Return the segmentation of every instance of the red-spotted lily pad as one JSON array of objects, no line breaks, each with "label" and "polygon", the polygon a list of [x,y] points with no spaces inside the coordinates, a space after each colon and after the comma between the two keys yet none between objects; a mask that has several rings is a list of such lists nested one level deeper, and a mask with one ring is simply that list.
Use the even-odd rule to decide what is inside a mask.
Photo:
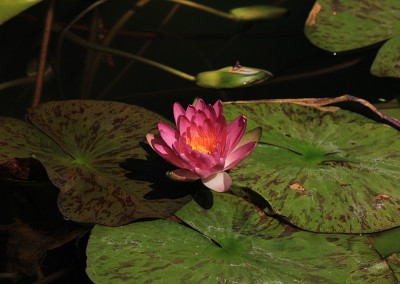
[{"label": "red-spotted lily pad", "polygon": [[[191,198],[176,185],[172,185],[174,192],[169,196],[171,184],[161,178],[166,170],[158,169],[164,162],[161,158],[153,162],[146,157],[144,146],[146,133],[155,130],[158,122],[166,120],[156,114],[136,106],[113,102],[76,100],[45,103],[31,110],[28,117],[34,125],[12,118],[0,118],[0,165],[14,158],[35,158],[43,164],[51,181],[60,189],[58,201],[59,208],[65,217],[81,222],[96,223],[115,226],[128,223],[138,218],[147,217],[169,217]],[[162,191],[153,180],[158,178],[163,187]]]},{"label": "red-spotted lily pad", "polygon": [[400,77],[400,57],[398,56],[400,49],[400,1],[396,0],[383,0],[385,1],[367,0],[360,1],[356,0],[338,1],[330,0],[318,0],[311,11],[305,25],[305,33],[308,38],[314,45],[331,52],[338,52],[356,49],[372,45],[387,40],[380,50],[371,68],[371,72],[375,75],[382,76]]},{"label": "red-spotted lily pad", "polygon": [[238,197],[227,194],[213,193],[212,208],[204,209],[193,201],[177,212],[177,216],[189,226],[162,220],[133,223],[122,227],[114,228],[96,225],[92,231],[87,250],[87,273],[93,282],[98,283],[273,283],[348,283],[369,282],[374,283],[393,282],[397,280],[388,266],[375,251],[369,242],[367,237],[358,235],[320,234],[302,231],[281,223],[265,214],[253,205]]},{"label": "red-spotted lily pad", "polygon": [[311,107],[288,103],[244,103],[224,105],[225,114],[228,120],[240,113],[246,114],[249,130],[258,125],[262,127],[263,133],[259,144],[250,156],[230,172],[233,181],[232,188],[252,190],[262,196],[269,204],[265,210],[272,214],[278,214],[293,224],[303,229],[318,232],[362,233],[379,231],[400,226],[400,135],[399,131],[387,125],[379,123],[355,113],[346,110],[324,111]]}]

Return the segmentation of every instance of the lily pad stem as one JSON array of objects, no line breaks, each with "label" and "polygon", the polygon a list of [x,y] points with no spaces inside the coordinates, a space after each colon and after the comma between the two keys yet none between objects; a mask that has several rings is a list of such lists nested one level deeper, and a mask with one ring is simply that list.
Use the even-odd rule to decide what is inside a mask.
[{"label": "lily pad stem", "polygon": [[181,71],[168,66],[146,58],[126,52],[119,50],[102,46],[88,41],[70,32],[66,32],[65,35],[68,39],[88,48],[119,56],[127,58],[138,61],[143,63],[157,68],[185,79],[191,81],[196,81],[196,77],[192,75],[185,73]]},{"label": "lily pad stem", "polygon": [[234,15],[230,13],[223,12],[210,7],[193,2],[185,0],[168,0],[169,2],[173,2],[188,6],[202,11],[207,12],[214,15],[232,20],[234,20],[236,19]]}]

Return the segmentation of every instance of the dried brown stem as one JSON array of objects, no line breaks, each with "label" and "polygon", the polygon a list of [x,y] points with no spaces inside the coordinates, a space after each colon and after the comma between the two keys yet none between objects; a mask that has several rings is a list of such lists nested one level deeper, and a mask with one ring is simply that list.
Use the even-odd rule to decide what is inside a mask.
[{"label": "dried brown stem", "polygon": [[[151,0],[139,0],[134,6],[134,7],[126,12],[115,24],[110,31],[105,37],[101,45],[104,47],[108,47],[111,43],[117,33],[135,12],[142,7],[147,4]],[[84,89],[90,91],[92,87],[94,79],[96,75],[102,55],[99,51],[94,58],[92,67],[90,71],[87,75],[83,84],[85,85]]]},{"label": "dried brown stem", "polygon": [[[114,79],[112,82],[107,85],[97,98],[98,99],[104,98],[104,97],[113,87],[130,69],[134,64],[136,61],[132,60],[126,65]],[[167,25],[170,20],[179,8],[181,4],[175,4],[173,7],[163,20],[162,22],[158,28],[158,30],[162,29],[165,25]],[[147,49],[151,44],[154,41],[151,39],[146,41],[137,54],[137,55],[141,56]]]},{"label": "dried brown stem", "polygon": [[32,107],[36,107],[40,101],[43,82],[44,78],[44,74],[46,63],[47,53],[50,36],[51,29],[54,12],[54,6],[55,0],[50,0],[49,7],[47,12],[45,25],[42,44],[40,58],[37,75],[36,86],[33,100]]}]

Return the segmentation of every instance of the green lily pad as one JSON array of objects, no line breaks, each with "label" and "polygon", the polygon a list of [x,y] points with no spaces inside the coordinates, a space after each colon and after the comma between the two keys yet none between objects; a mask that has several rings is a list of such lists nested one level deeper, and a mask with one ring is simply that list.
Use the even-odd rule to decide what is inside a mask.
[{"label": "green lily pad", "polygon": [[43,0],[3,0],[1,1],[0,2],[0,25],[2,24],[9,19],[13,17],[32,6],[42,1]]},{"label": "green lily pad", "polygon": [[231,10],[230,13],[234,15],[235,19],[239,21],[254,21],[267,20],[279,18],[283,16],[287,12],[286,8],[264,5],[255,5],[251,6],[236,8]]},{"label": "green lily pad", "polygon": [[208,88],[214,88],[218,89],[223,88],[229,88],[248,87],[260,84],[272,78],[273,74],[268,71],[261,69],[254,68],[248,67],[233,67],[229,66],[216,70],[209,71],[203,72],[198,74],[196,78],[196,83],[200,86]]},{"label": "green lily pad", "polygon": [[394,253],[400,253],[400,227],[393,229],[375,234],[372,235],[373,240],[375,249],[380,253],[382,257],[386,258]]},{"label": "green lily pad", "polygon": [[[157,128],[157,122],[166,120],[158,115],[142,108],[121,103],[100,101],[72,100],[74,101],[48,102],[29,111],[29,119],[36,127],[22,121],[10,118],[0,118],[0,163],[4,163],[13,158],[35,158],[43,164],[52,183],[60,189],[58,201],[59,209],[65,217],[79,222],[96,223],[115,226],[125,224],[142,217],[168,217],[191,199],[188,191],[173,185],[174,193],[169,195],[171,184],[161,178],[160,182],[164,187],[162,192],[155,184],[153,177],[162,176],[166,171],[158,169],[159,165],[165,163],[161,158],[152,162],[147,159],[146,152],[140,143],[145,143],[145,135]],[[147,166],[148,172],[143,173]],[[130,164],[137,165],[133,168]]]},{"label": "green lily pad", "polygon": [[260,125],[264,130],[259,144],[252,154],[230,172],[233,182],[232,189],[249,189],[261,195],[269,204],[271,208],[266,208],[267,212],[280,215],[296,226],[308,230],[318,232],[362,233],[375,232],[395,227],[400,225],[400,157],[400,132],[390,126],[376,122],[358,114],[343,110],[332,112],[322,111],[316,108],[287,103],[246,103],[224,105],[227,121],[241,114],[246,114],[249,130]]},{"label": "green lily pad", "polygon": [[378,76],[386,76],[399,77],[399,62],[398,53],[400,46],[399,39],[394,38],[400,36],[400,19],[398,16],[400,13],[400,1],[396,0],[386,0],[382,1],[370,0],[365,0],[361,1],[355,0],[342,1],[326,0],[318,0],[311,11],[305,25],[305,34],[310,41],[315,45],[325,50],[332,52],[341,52],[366,47],[393,38],[393,40],[387,42],[379,52],[372,66],[372,73]]},{"label": "green lily pad", "polygon": [[370,0],[357,1],[357,0],[338,1],[328,0],[318,0],[310,14],[305,27],[305,33],[309,40],[315,45],[323,49],[333,52],[338,52],[356,49],[374,44],[388,39],[400,34],[400,20],[398,16],[400,12],[400,2],[396,0],[386,0],[382,1]]},{"label": "green lily pad", "polygon": [[393,254],[387,258],[387,261],[391,269],[393,270],[394,274],[399,281],[400,279],[400,254]]},{"label": "green lily pad", "polygon": [[[376,76],[383,77],[400,77],[400,35],[397,36],[387,41],[380,49],[371,67],[371,73]],[[400,14],[400,8],[399,11]]]},{"label": "green lily pad", "polygon": [[396,281],[393,273],[371,246],[366,236],[353,235],[319,234],[302,231],[281,223],[265,214],[253,205],[240,198],[227,194],[213,193],[212,207],[208,211],[193,201],[180,210],[176,215],[191,227],[162,220],[133,223],[122,227],[114,228],[96,225],[92,231],[87,248],[87,273],[93,282],[98,283],[266,283],[342,283]]}]

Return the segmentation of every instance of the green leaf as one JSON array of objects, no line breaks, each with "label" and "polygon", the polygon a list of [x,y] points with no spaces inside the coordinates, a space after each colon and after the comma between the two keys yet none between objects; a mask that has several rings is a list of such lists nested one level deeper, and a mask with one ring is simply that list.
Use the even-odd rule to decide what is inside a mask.
[{"label": "green leaf", "polygon": [[400,77],[400,35],[397,36],[387,41],[380,49],[371,67],[371,73],[376,76],[383,77]]},{"label": "green leaf", "polygon": [[32,6],[42,1],[43,0],[3,0],[1,1],[0,2],[0,25],[2,24],[9,19],[13,17]]},{"label": "green leaf", "polygon": [[368,46],[388,39],[400,34],[400,20],[398,16],[400,13],[400,2],[397,0],[383,0],[379,1],[373,0],[364,0],[360,1],[356,0],[339,1],[327,0],[318,0],[312,10],[306,23],[305,29],[305,33],[308,38],[314,45],[331,52],[338,52],[350,50]]},{"label": "green leaf", "polygon": [[254,68],[248,67],[233,67],[229,66],[216,70],[209,71],[203,72],[198,74],[196,78],[196,83],[200,86],[208,88],[214,88],[218,89],[223,88],[229,88],[248,87],[260,84],[272,78],[273,74],[268,71],[261,69]]},{"label": "green leaf", "polygon": [[133,223],[124,227],[112,228],[97,225],[93,228],[87,249],[87,275],[96,283],[249,283],[349,283],[370,281],[376,283],[395,280],[393,273],[373,249],[365,236],[353,235],[331,235],[319,234],[302,231],[281,223],[265,214],[254,206],[240,198],[227,194],[212,193],[212,207],[206,210],[193,201],[180,210],[176,215],[191,227],[162,220]]},{"label": "green leaf", "polygon": [[139,107],[115,102],[75,100],[69,101],[45,103],[30,111],[29,119],[38,129],[27,123],[15,119],[7,118],[0,118],[0,164],[14,158],[35,158],[43,164],[51,180],[60,190],[58,201],[59,208],[65,217],[79,222],[96,223],[115,226],[128,223],[138,218],[147,217],[169,217],[184,204],[190,200],[190,190],[170,182],[164,177],[165,169],[160,169],[165,162],[161,158],[149,159],[144,147],[146,134],[155,130],[158,122],[166,120],[154,113]]},{"label": "green leaf", "polygon": [[387,258],[387,262],[392,270],[393,270],[394,274],[399,282],[400,278],[400,258],[399,254],[393,254]]},{"label": "green leaf", "polygon": [[394,253],[400,253],[400,227],[396,228],[382,232],[378,233],[372,235],[373,240],[375,249],[385,258],[393,254]]},{"label": "green leaf", "polygon": [[296,226],[308,230],[318,232],[362,233],[379,231],[395,227],[400,225],[400,187],[400,132],[384,124],[381,124],[355,113],[343,110],[332,112],[323,111],[310,107],[287,103],[246,103],[225,105],[224,110],[228,121],[244,113],[248,120],[248,130],[260,125],[263,130],[261,140],[254,152],[239,165],[237,170],[233,169],[229,173],[233,181],[232,190],[248,189],[254,191],[263,197],[270,205],[270,213],[280,215]]},{"label": "green leaf", "polygon": [[236,20],[241,21],[257,21],[274,19],[282,17],[288,10],[285,8],[273,6],[263,5],[255,5],[251,6],[236,8],[231,10],[230,13],[234,15]]},{"label": "green leaf", "polygon": [[400,1],[396,0],[383,0],[379,1],[373,0],[351,0],[345,1],[323,0],[318,0],[311,11],[305,25],[305,34],[310,41],[315,45],[325,50],[332,52],[341,52],[366,47],[390,39],[379,51],[371,68],[372,75],[383,76],[400,77],[400,60],[398,56],[400,49],[400,19],[398,16],[400,13]]}]

